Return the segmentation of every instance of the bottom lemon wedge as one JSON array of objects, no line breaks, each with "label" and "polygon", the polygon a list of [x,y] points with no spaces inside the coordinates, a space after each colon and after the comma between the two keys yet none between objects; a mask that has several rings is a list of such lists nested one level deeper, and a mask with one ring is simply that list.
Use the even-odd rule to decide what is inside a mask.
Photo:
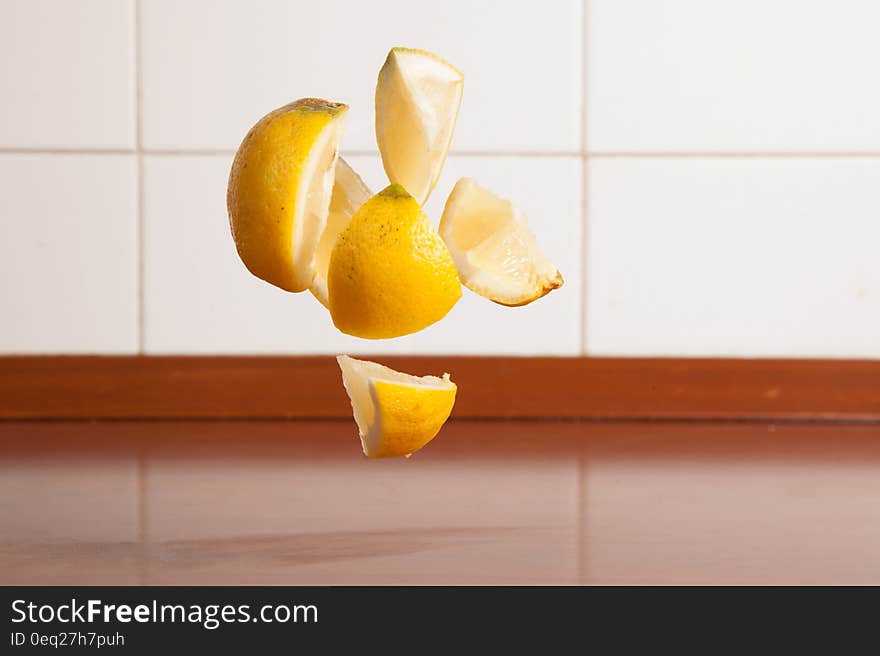
[{"label": "bottom lemon wedge", "polygon": [[455,402],[457,387],[446,373],[443,377],[429,376],[421,377],[398,372],[381,364],[340,355],[336,358],[340,367],[344,386],[350,398],[364,453],[369,458],[408,456],[422,448],[436,436],[450,415]]}]

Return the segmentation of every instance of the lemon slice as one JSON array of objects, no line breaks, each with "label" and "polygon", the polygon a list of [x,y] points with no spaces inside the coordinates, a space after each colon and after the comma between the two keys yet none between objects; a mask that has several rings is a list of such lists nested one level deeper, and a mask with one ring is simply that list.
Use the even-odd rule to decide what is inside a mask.
[{"label": "lemon slice", "polygon": [[468,178],[462,178],[456,184],[446,202],[440,225],[440,233],[452,255],[462,282],[469,288],[480,295],[502,305],[519,306],[527,304],[562,286],[563,278],[555,266],[543,256],[523,214],[508,201],[500,198]]},{"label": "lemon slice", "polygon": [[443,318],[461,297],[461,287],[455,265],[447,247],[418,204],[401,185],[392,184],[363,204],[339,236],[331,254],[328,276],[329,306],[334,325],[343,332],[358,337],[373,339],[397,337],[418,331]]},{"label": "lemon slice", "polygon": [[343,158],[339,157],[336,164],[335,178],[326,226],[317,246],[315,254],[315,274],[309,291],[329,310],[328,285],[327,281],[331,252],[339,236],[348,225],[353,215],[372,195],[369,189],[360,177]]},{"label": "lemon slice", "polygon": [[404,48],[392,48],[378,76],[375,99],[377,141],[386,173],[391,182],[401,184],[416,200],[420,205],[424,205],[437,182],[448,152],[461,101],[463,86],[463,74],[439,57],[426,51]]},{"label": "lemon slice", "polygon": [[342,372],[343,383],[351,401],[355,421],[358,427],[364,453],[371,458],[409,455],[423,447],[435,437],[451,413],[455,400],[457,387],[446,373],[442,378],[431,376],[419,377],[399,372],[379,364],[342,355],[336,358]]},{"label": "lemon slice", "polygon": [[346,105],[308,97],[294,102],[265,115],[246,135],[234,158],[227,189],[227,204],[231,229],[238,252],[246,267],[256,276],[287,291],[298,292],[309,288],[315,275],[315,252],[326,223],[334,183],[338,146],[347,109]]}]

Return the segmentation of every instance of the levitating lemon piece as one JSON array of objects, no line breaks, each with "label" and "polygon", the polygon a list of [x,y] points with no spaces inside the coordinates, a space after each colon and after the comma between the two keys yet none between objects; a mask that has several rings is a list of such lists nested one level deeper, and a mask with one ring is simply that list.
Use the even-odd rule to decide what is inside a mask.
[{"label": "levitating lemon piece", "polygon": [[315,250],[325,226],[334,182],[338,145],[347,109],[347,105],[309,98],[296,101],[267,114],[246,135],[235,156],[228,183],[227,202],[231,229],[238,252],[246,267],[256,276],[287,291],[298,292],[310,288],[315,272]]},{"label": "levitating lemon piece", "polygon": [[345,160],[339,157],[336,164],[335,179],[326,226],[317,246],[315,254],[315,274],[310,289],[312,293],[325,307],[329,308],[327,277],[332,250],[339,236],[346,227],[354,214],[372,195],[369,189],[360,177]]},{"label": "levitating lemon piece", "polygon": [[407,456],[423,447],[435,437],[451,413],[455,400],[457,387],[446,373],[442,378],[431,376],[420,377],[398,372],[380,364],[342,355],[337,357],[345,388],[350,398],[364,453],[369,457]]},{"label": "levitating lemon piece", "polygon": [[372,339],[397,337],[418,331],[443,318],[461,296],[461,287],[453,260],[445,244],[428,220],[418,203],[399,185],[393,184],[367,201],[356,213],[337,240],[331,255],[328,278],[329,304],[333,322],[342,332],[359,337]]},{"label": "levitating lemon piece", "polygon": [[440,233],[452,254],[462,282],[469,288],[482,296],[502,305],[515,306],[525,305],[562,286],[563,278],[555,266],[542,255],[524,215],[508,201],[500,198],[468,178],[463,178],[457,182],[446,203],[440,225]]},{"label": "levitating lemon piece", "polygon": [[458,113],[463,89],[463,74],[439,57],[426,51],[404,48],[392,48],[378,76],[375,100],[376,127],[377,141],[386,173],[391,182],[401,184],[420,204],[424,204],[437,182],[448,152]]}]

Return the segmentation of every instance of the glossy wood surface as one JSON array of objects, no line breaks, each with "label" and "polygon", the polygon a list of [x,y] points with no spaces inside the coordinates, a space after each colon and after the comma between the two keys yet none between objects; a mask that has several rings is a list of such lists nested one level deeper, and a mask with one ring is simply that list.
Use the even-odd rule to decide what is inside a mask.
[{"label": "glossy wood surface", "polygon": [[880,424],[658,422],[452,421],[431,445],[408,460],[370,461],[361,456],[354,423],[346,421],[0,422],[0,583],[308,584],[377,583],[880,583]]},{"label": "glossy wood surface", "polygon": [[[450,372],[460,389],[454,414],[460,418],[657,418],[880,419],[880,361],[597,358],[430,357],[376,357],[393,368],[415,374]],[[295,357],[48,357],[0,356],[0,418],[349,418],[350,409],[333,356]]]}]

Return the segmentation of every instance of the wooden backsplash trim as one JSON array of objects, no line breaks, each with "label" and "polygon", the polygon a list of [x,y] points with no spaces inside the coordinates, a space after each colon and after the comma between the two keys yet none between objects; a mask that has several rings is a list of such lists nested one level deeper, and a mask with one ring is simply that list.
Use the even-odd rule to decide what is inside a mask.
[{"label": "wooden backsplash trim", "polygon": [[[374,359],[401,370],[417,374],[450,372],[460,388],[454,416],[473,418],[700,418],[880,421],[880,361],[598,358],[428,357],[378,357]],[[350,418],[350,408],[334,357],[196,357],[0,356],[0,419],[105,418]]]}]

